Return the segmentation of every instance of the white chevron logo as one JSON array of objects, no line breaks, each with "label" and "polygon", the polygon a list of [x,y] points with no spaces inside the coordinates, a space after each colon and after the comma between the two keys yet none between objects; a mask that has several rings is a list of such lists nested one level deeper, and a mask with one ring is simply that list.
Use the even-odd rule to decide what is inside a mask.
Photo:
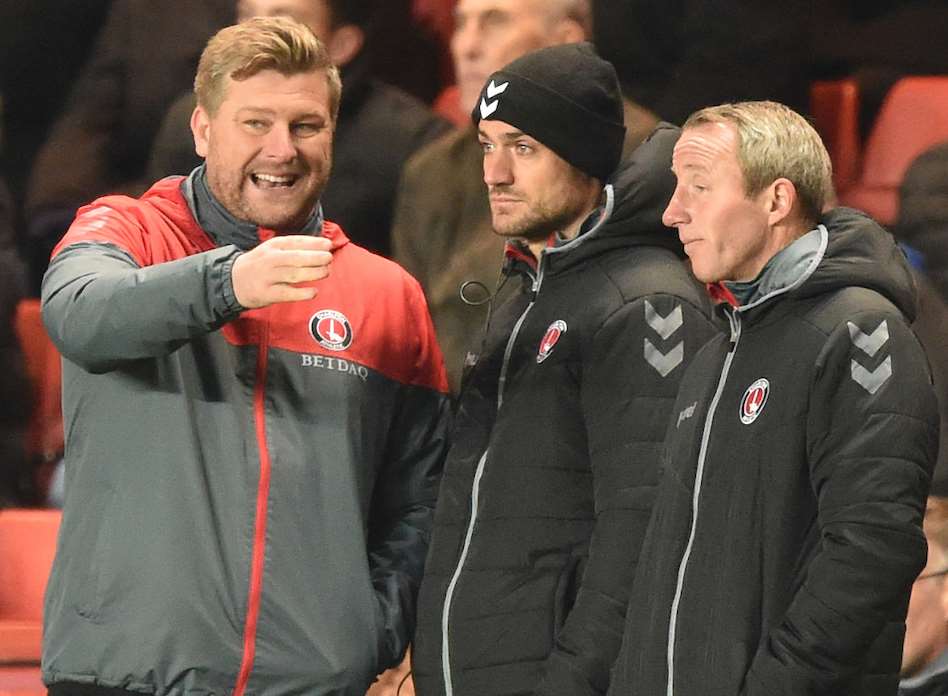
[{"label": "white chevron logo", "polygon": [[494,101],[488,102],[483,96],[480,103],[480,110],[481,118],[485,119],[496,111],[499,105],[499,100],[495,99],[507,89],[509,82],[505,82],[500,85],[495,85],[495,81],[491,80],[486,89],[487,99],[494,99]]},{"label": "white chevron logo", "polygon": [[874,357],[879,350],[889,340],[889,332],[886,320],[883,320],[873,332],[870,336],[864,333],[852,322],[847,322],[847,324],[852,341],[854,345],[865,353],[870,357]]},{"label": "white chevron logo", "polygon": [[665,317],[661,316],[647,299],[645,302],[645,316],[647,324],[665,341],[683,325],[683,315],[681,305],[676,305],[674,309]]},{"label": "white chevron logo", "polygon": [[495,81],[491,80],[487,87],[487,98],[492,99],[506,91],[507,87],[509,86],[509,82],[505,82],[500,85],[495,85]]},{"label": "white chevron logo", "polygon": [[854,360],[851,361],[851,370],[852,378],[871,395],[876,393],[892,375],[892,365],[891,356],[887,356],[885,360],[873,371],[869,371]]},{"label": "white chevron logo", "polygon": [[659,349],[654,346],[650,340],[646,338],[644,341],[644,359],[664,378],[673,370],[682,363],[684,355],[684,341],[680,341],[673,349],[664,355]]}]

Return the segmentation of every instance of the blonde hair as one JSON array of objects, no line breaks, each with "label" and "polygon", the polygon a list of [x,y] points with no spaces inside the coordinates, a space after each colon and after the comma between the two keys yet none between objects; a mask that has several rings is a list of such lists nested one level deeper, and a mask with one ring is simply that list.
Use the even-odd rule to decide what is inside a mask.
[{"label": "blonde hair", "polygon": [[833,195],[831,161],[821,138],[806,119],[785,105],[770,101],[758,101],[723,104],[702,109],[692,114],[684,124],[683,129],[716,123],[731,124],[735,127],[738,138],[738,159],[745,181],[745,192],[749,197],[758,194],[778,178],[785,178],[793,183],[805,217],[810,222],[815,222],[820,216],[825,204]]},{"label": "blonde hair", "polygon": [[287,76],[324,70],[329,88],[330,110],[334,121],[337,117],[341,92],[341,82],[338,70],[333,64],[324,45],[307,26],[287,17],[256,17],[221,30],[210,39],[201,56],[194,84],[194,91],[199,105],[213,116],[224,99],[228,79],[239,81],[249,78],[265,70],[274,70]]}]

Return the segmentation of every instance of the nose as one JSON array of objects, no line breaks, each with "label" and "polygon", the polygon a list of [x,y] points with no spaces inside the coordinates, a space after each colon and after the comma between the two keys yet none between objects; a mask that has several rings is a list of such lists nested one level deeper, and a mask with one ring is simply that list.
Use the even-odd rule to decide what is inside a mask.
[{"label": "nose", "polygon": [[511,185],[514,181],[513,170],[510,163],[509,155],[505,153],[504,148],[484,154],[483,163],[484,182],[489,187],[501,185]]},{"label": "nose", "polygon": [[458,22],[452,35],[450,45],[454,60],[456,64],[466,59],[470,59],[475,56],[481,45],[481,43],[476,26],[476,21],[473,18]]},{"label": "nose", "polygon": [[293,136],[287,124],[275,124],[265,135],[262,149],[262,153],[267,159],[279,162],[287,162],[292,160],[296,157],[297,151]]},{"label": "nose", "polygon": [[662,222],[667,227],[675,227],[688,222],[688,217],[685,209],[682,204],[679,189],[677,186],[662,216]]}]

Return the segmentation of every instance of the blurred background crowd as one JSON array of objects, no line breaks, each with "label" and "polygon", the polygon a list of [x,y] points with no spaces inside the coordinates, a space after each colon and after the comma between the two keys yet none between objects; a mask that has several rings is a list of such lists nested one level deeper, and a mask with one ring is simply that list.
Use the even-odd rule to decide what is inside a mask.
[{"label": "blurred background crowd", "polygon": [[[2,423],[9,435],[0,439],[0,499],[10,504],[36,504],[45,499],[50,482],[44,462],[56,458],[56,426],[30,419],[44,409],[55,418],[55,401],[35,379],[44,377],[46,344],[19,354],[24,340],[41,341],[33,307],[51,250],[81,206],[106,193],[139,194],[163,175],[187,174],[198,162],[189,131],[194,69],[205,42],[217,29],[254,14],[293,14],[325,41],[344,75],[344,95],[336,137],[333,175],[322,199],[327,217],[340,223],[353,240],[402,263],[423,284],[448,365],[452,388],[456,391],[465,354],[474,348],[485,310],[458,297],[459,284],[472,279],[490,292],[500,265],[501,241],[490,233],[476,140],[467,117],[485,76],[520,54],[549,43],[589,39],[617,68],[626,96],[627,149],[633,148],[660,119],[680,124],[696,108],[726,101],[774,98],[811,117],[832,152],[839,200],[868,210],[903,238],[936,299],[948,297],[948,255],[939,239],[948,216],[948,149],[936,145],[948,137],[948,34],[948,4],[937,0],[458,0],[189,0],[177,4],[136,0],[8,0],[0,5],[0,326]],[[909,200],[899,207],[899,188]]]}]

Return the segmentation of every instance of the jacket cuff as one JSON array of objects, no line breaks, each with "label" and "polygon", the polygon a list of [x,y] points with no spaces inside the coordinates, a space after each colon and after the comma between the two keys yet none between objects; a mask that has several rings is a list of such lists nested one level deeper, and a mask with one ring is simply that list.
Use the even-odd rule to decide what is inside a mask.
[{"label": "jacket cuff", "polygon": [[232,273],[233,266],[237,258],[244,253],[236,247],[231,247],[233,251],[226,257],[218,267],[219,276],[217,284],[221,290],[220,296],[223,300],[222,314],[226,315],[236,315],[248,309],[238,302],[234,291]]}]

